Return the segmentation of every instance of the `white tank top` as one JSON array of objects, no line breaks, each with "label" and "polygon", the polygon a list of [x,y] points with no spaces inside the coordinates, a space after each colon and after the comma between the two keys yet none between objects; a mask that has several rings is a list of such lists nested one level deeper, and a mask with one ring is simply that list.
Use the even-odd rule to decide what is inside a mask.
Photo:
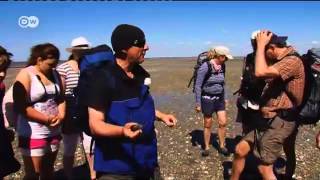
[{"label": "white tank top", "polygon": [[[58,114],[58,105],[54,99],[59,95],[60,91],[59,82],[59,77],[56,71],[53,72],[55,83],[53,84],[45,85],[45,86],[41,83],[40,78],[36,75],[35,71],[34,66],[30,66],[26,68],[29,73],[31,81],[30,85],[29,103],[35,103],[31,106],[36,110],[47,115],[52,115],[54,116]],[[60,126],[53,128],[37,122],[31,121],[26,117],[18,113],[17,128],[17,132],[19,136],[27,137],[33,139],[41,139],[58,135],[62,132]],[[44,101],[38,102],[43,96],[47,96]]]}]

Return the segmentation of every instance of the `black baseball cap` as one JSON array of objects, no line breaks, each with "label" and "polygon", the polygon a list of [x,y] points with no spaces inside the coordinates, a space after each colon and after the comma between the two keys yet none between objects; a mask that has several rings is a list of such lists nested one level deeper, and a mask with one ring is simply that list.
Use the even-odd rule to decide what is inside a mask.
[{"label": "black baseball cap", "polygon": [[13,55],[13,54],[7,51],[4,47],[0,46],[0,55],[14,56]]},{"label": "black baseball cap", "polygon": [[126,50],[130,48],[131,46],[144,47],[145,43],[146,43],[145,36],[144,32],[139,28],[135,26],[127,24],[121,24],[117,26],[112,33],[111,39],[111,43],[114,51],[116,52],[120,52],[122,50]]}]

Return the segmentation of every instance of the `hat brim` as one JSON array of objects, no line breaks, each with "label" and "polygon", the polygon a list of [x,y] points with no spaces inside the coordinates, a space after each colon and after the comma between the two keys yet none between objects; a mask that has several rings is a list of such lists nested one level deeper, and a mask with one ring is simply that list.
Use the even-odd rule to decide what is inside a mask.
[{"label": "hat brim", "polygon": [[66,48],[66,51],[71,52],[74,50],[84,50],[91,49],[91,47],[73,47],[69,48]]},{"label": "hat brim", "polygon": [[288,38],[287,36],[273,36],[270,41],[269,44],[282,44],[286,42]]},{"label": "hat brim", "polygon": [[13,56],[13,54],[9,52],[5,51],[6,52],[0,52],[0,56],[1,55]]},{"label": "hat brim", "polygon": [[229,59],[234,59],[232,55],[228,54],[229,55],[224,55]]}]

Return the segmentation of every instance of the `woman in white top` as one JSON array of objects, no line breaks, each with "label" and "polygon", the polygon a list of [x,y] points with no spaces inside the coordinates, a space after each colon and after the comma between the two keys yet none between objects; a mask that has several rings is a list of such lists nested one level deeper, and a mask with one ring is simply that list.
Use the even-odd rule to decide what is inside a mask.
[{"label": "woman in white top", "polygon": [[62,84],[65,90],[66,109],[66,113],[65,120],[62,126],[62,132],[64,148],[64,152],[63,161],[64,171],[67,179],[73,179],[72,174],[72,170],[74,161],[74,157],[77,145],[82,136],[82,142],[86,156],[89,166],[91,179],[96,179],[96,174],[93,168],[93,156],[89,148],[95,146],[90,146],[92,138],[81,131],[78,126],[78,120],[75,115],[76,109],[75,100],[76,102],[76,97],[74,91],[78,84],[80,73],[78,65],[81,55],[85,50],[90,48],[90,44],[86,38],[82,37],[79,37],[72,40],[71,44],[71,48],[65,49],[72,54],[70,56],[67,62],[63,63],[57,67],[57,70],[61,76]]},{"label": "woman in white top", "polygon": [[55,70],[60,54],[58,48],[49,43],[35,45],[31,50],[31,54],[28,61],[27,67],[22,69],[17,76],[13,88],[13,96],[15,109],[18,113],[17,120],[17,130],[19,141],[19,147],[23,157],[25,172],[25,179],[44,179],[48,180],[53,178],[54,162],[58,152],[61,135],[60,125],[65,115],[65,104],[63,98],[62,90],[60,85],[61,83],[60,77]]}]

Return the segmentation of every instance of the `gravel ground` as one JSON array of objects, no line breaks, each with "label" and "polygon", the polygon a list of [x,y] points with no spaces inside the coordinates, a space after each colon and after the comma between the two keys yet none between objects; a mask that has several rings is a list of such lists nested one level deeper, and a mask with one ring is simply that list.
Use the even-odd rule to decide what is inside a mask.
[{"label": "gravel ground", "polygon": [[[148,60],[142,65],[152,74],[152,80],[151,91],[156,103],[157,109],[175,114],[179,121],[177,127],[173,128],[169,128],[160,122],[156,122],[156,128],[158,132],[158,153],[160,169],[162,178],[166,180],[183,179],[208,179],[213,180],[228,179],[230,172],[233,154],[227,157],[221,155],[216,151],[217,143],[217,137],[216,133],[217,123],[214,123],[212,131],[212,146],[209,156],[205,158],[201,157],[200,153],[203,142],[203,138],[202,115],[194,112],[194,96],[190,89],[185,87],[192,73],[194,63],[191,59],[179,60],[165,60]],[[299,129],[296,146],[297,161],[296,176],[297,179],[320,180],[320,154],[319,150],[315,148],[315,133],[320,130],[319,126],[315,127],[306,126]],[[229,61],[227,64],[227,82],[226,84],[229,100],[227,107],[228,118],[227,135],[226,143],[228,148],[232,153],[241,133],[241,124],[235,122],[236,111],[235,102],[236,97],[231,94],[239,87],[239,80],[242,62],[238,61]],[[78,146],[75,158],[75,163],[74,174],[77,179],[88,179],[89,177],[85,162],[85,157],[80,145]],[[259,179],[256,170],[256,165],[252,158],[248,158],[247,165],[244,174],[244,179]],[[62,179],[62,144],[55,165],[55,179]],[[23,166],[20,171],[9,176],[8,179],[22,179],[23,175]],[[8,75],[7,84],[11,83],[13,78],[17,72],[17,69],[10,69]],[[284,158],[281,158],[276,164],[276,171],[283,171]],[[16,157],[22,162],[20,154],[16,149],[17,140],[13,142],[16,152]]]}]

